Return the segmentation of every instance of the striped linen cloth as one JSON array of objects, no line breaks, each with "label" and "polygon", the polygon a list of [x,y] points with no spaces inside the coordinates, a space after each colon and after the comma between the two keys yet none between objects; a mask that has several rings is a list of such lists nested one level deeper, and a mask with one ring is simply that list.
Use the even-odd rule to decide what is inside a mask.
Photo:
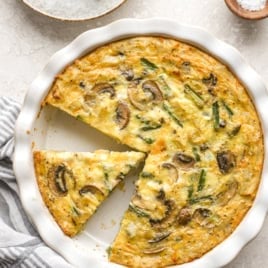
[{"label": "striped linen cloth", "polygon": [[69,268],[73,267],[55,252],[44,244],[35,229],[28,220],[21,205],[18,193],[18,189],[12,166],[12,157],[14,149],[14,128],[15,122],[20,110],[20,105],[9,98],[5,97],[0,97],[0,268],[12,267],[13,268],[37,268],[41,267],[52,268]]}]

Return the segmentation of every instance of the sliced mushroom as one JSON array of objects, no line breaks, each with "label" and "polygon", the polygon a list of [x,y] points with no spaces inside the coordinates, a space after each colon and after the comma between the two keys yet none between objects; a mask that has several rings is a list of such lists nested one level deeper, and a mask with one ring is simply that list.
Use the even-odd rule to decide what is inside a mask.
[{"label": "sliced mushroom", "polygon": [[238,187],[239,186],[237,181],[235,180],[231,180],[233,181],[229,181],[225,184],[224,185],[222,191],[216,196],[217,200],[217,204],[218,203],[222,206],[224,206],[228,204],[229,202],[235,195],[237,193]]},{"label": "sliced mushroom", "polygon": [[158,86],[156,82],[152,80],[146,80],[142,85],[142,89],[151,93],[152,94],[152,98],[154,102],[158,103],[162,101],[163,101],[163,96],[161,91]]},{"label": "sliced mushroom", "polygon": [[133,106],[139,110],[145,110],[146,108],[146,106],[144,102],[140,100],[139,95],[140,95],[139,92],[138,88],[135,86],[138,86],[134,83],[131,83],[128,88],[127,93],[128,91],[128,97],[130,101],[130,102]]},{"label": "sliced mushroom", "polygon": [[73,174],[64,164],[59,164],[61,165],[51,167],[48,172],[48,184],[52,192],[57,196],[63,196],[67,195],[69,188],[71,188],[75,187],[75,180]]},{"label": "sliced mushroom", "polygon": [[231,169],[235,167],[236,163],[235,155],[230,151],[228,150],[226,151],[218,152],[217,155],[217,161],[219,168],[221,172],[221,173],[225,174],[231,171]]},{"label": "sliced mushroom", "polygon": [[196,221],[196,222],[202,226],[204,226],[209,223],[208,219],[212,214],[212,213],[209,209],[205,208],[199,208],[195,210],[193,214],[192,219]]},{"label": "sliced mushroom", "polygon": [[79,194],[82,196],[87,194],[90,193],[94,195],[98,194],[99,195],[104,195],[104,192],[95,186],[93,185],[87,185],[83,186],[79,191]]},{"label": "sliced mushroom", "polygon": [[124,76],[127,81],[130,81],[134,79],[134,73],[132,69],[130,68],[123,68],[125,69],[121,70],[121,74]]},{"label": "sliced mushroom", "polygon": [[173,156],[172,161],[176,164],[182,167],[189,168],[193,167],[195,163],[195,159],[193,157],[183,153],[177,152],[179,153],[177,153]]},{"label": "sliced mushroom", "polygon": [[149,214],[150,208],[149,210],[146,201],[138,194],[137,194],[132,198],[131,203],[131,209],[135,212],[140,216],[148,216]]},{"label": "sliced mushroom", "polygon": [[84,96],[84,103],[87,110],[88,106],[96,105],[96,99],[99,95],[104,94],[109,94],[110,98],[113,98],[115,95],[115,91],[113,87],[113,86],[108,83],[99,83],[95,85],[94,85],[90,91],[86,92],[86,93]]},{"label": "sliced mushroom", "polygon": [[[137,84],[138,83],[131,83],[128,88],[128,96],[131,103],[134,107],[140,110],[145,110],[147,106],[151,103],[155,104],[160,102],[163,101],[163,95],[156,82],[152,80],[147,80],[141,85],[141,89]],[[150,92],[149,96],[144,93]]]},{"label": "sliced mushroom", "polygon": [[170,163],[164,163],[160,166],[163,168],[168,171],[169,179],[174,182],[176,182],[179,176],[177,168],[172,164]]},{"label": "sliced mushroom", "polygon": [[168,232],[159,233],[155,235],[155,237],[149,240],[148,243],[157,243],[161,241],[170,236],[171,232],[170,231],[166,231]]},{"label": "sliced mushroom", "polygon": [[185,207],[181,209],[177,217],[177,220],[180,225],[185,225],[189,222],[191,221],[192,217],[192,213],[190,208]]},{"label": "sliced mushroom", "polygon": [[[153,219],[157,217],[157,215],[153,216],[153,213],[154,214],[158,214],[153,203],[149,200],[147,200],[143,198],[138,194],[136,194],[132,199],[131,203],[135,206],[147,212],[147,214],[152,214],[151,216],[149,217]],[[165,194],[163,190],[160,190],[157,196],[156,197],[156,202],[158,202],[159,207],[165,205],[164,203],[165,201]],[[159,217],[160,219],[160,215],[158,215]]]},{"label": "sliced mushroom", "polygon": [[115,112],[116,112],[116,120],[115,120],[118,125],[120,129],[121,130],[125,128],[128,125],[130,117],[130,111],[127,104],[122,102],[119,102]]},{"label": "sliced mushroom", "polygon": [[98,94],[102,94],[106,93],[110,94],[110,96],[112,99],[115,95],[115,90],[113,86],[108,83],[100,83],[96,84],[92,89],[92,92],[94,92]]},{"label": "sliced mushroom", "polygon": [[143,251],[144,254],[157,254],[162,252],[167,248],[165,247],[156,247],[145,249]]}]

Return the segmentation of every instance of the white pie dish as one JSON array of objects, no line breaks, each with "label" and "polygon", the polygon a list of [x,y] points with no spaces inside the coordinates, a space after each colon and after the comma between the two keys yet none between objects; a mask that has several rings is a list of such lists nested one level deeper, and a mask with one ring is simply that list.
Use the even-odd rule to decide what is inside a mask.
[{"label": "white pie dish", "polygon": [[[256,107],[262,122],[265,144],[265,152],[267,152],[268,119],[264,117],[268,101],[266,89],[264,84],[254,70],[246,64],[239,52],[201,29],[182,25],[170,20],[162,19],[149,19],[145,20],[125,19],[113,23],[106,26],[85,32],[64,48],[55,54],[44,69],[33,82],[27,95],[16,125],[16,144],[14,158],[14,168],[19,185],[22,203],[26,211],[46,243],[76,267],[105,267],[117,267],[119,266],[108,262],[105,250],[114,237],[124,211],[127,208],[133,186],[130,179],[127,184],[125,192],[117,190],[92,218],[83,233],[72,239],[64,236],[54,221],[43,203],[35,181],[34,170],[32,160],[32,147],[34,141],[34,148],[85,151],[106,148],[116,150],[121,150],[122,146],[115,145],[111,139],[107,138],[83,124],[52,108],[47,108],[39,114],[41,102],[46,95],[56,75],[75,59],[80,57],[100,45],[131,36],[144,35],[158,35],[171,37],[194,45],[214,56],[227,65],[246,87]],[[263,179],[267,176],[268,170],[267,160],[265,155],[262,179],[254,204],[234,233],[212,250],[199,259],[183,265],[177,265],[176,267],[206,268],[224,266],[234,258],[245,244],[255,236],[261,228],[265,217],[268,204],[268,182]],[[112,221],[116,219],[116,224]]]}]

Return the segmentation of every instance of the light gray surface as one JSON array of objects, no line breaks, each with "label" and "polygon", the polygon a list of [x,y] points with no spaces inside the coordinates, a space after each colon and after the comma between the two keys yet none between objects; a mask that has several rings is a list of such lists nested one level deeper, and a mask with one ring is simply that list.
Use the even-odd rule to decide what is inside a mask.
[{"label": "light gray surface", "polygon": [[[171,18],[181,23],[202,27],[222,40],[232,45],[238,49],[249,63],[262,77],[267,85],[268,79],[268,19],[259,21],[247,21],[234,16],[226,7],[223,0],[129,0],[122,6],[111,14],[95,20],[75,23],[58,21],[42,16],[28,8],[19,0],[1,0],[0,5],[0,95],[10,96],[21,103],[31,82],[42,69],[52,54],[67,44],[83,31],[107,24],[117,19],[129,17],[141,18],[156,17],[164,17]],[[226,267],[230,268],[264,268],[268,267],[268,221],[266,220],[263,229],[256,239],[246,246],[235,260]]]}]

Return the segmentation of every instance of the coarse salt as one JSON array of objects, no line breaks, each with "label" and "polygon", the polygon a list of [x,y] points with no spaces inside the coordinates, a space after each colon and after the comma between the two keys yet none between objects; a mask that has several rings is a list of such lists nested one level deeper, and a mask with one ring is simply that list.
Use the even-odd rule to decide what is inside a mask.
[{"label": "coarse salt", "polygon": [[266,3],[266,0],[237,0],[238,4],[243,8],[250,11],[258,11],[264,8]]},{"label": "coarse salt", "polygon": [[89,18],[97,16],[104,14],[108,11],[112,10],[115,7],[122,3],[122,0],[25,0],[23,1],[33,8],[45,14],[47,14],[53,17],[61,18],[66,19],[70,19],[72,20]]}]

